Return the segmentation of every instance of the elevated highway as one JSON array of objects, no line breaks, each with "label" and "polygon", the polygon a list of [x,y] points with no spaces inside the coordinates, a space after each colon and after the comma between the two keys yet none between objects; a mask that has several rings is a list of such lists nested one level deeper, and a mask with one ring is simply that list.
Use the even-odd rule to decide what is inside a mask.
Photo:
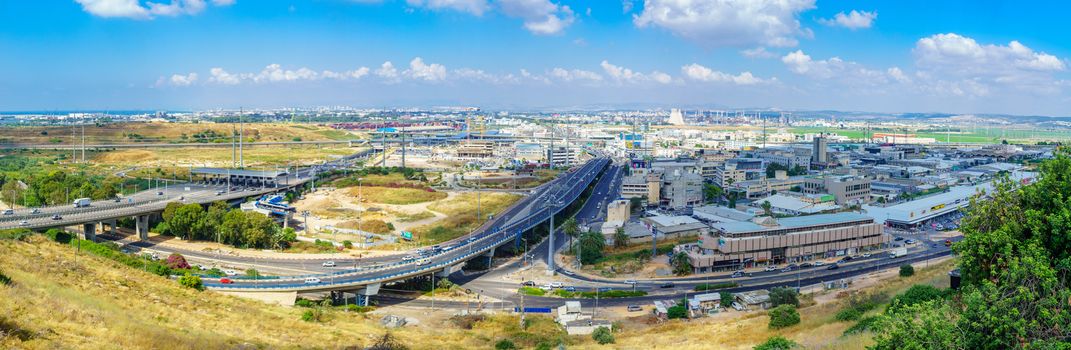
[{"label": "elevated highway", "polygon": [[495,249],[509,244],[518,245],[523,232],[530,230],[542,224],[577,201],[588,186],[606,169],[610,162],[608,158],[595,158],[539,188],[531,195],[468,235],[442,245],[443,251],[423,258],[411,259],[398,259],[356,269],[326,274],[291,276],[262,280],[236,279],[226,284],[217,279],[207,279],[204,285],[208,288],[233,294],[250,295],[258,293],[269,295],[325,292],[330,291],[351,291],[357,293],[359,302],[365,303],[368,296],[375,295],[382,285],[424,275],[434,274],[444,277],[460,269],[465,262],[472,259],[493,256]]}]

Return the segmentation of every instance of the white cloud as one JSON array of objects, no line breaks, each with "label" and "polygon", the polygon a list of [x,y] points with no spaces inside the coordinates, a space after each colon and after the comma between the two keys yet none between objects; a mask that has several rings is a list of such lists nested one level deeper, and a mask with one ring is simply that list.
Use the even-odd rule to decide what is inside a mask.
[{"label": "white cloud", "polygon": [[178,86],[188,86],[192,84],[197,81],[198,77],[197,73],[190,73],[186,75],[177,74],[171,75],[170,81],[171,85]]},{"label": "white cloud", "polygon": [[886,73],[893,79],[898,82],[903,83],[907,83],[911,82],[911,79],[903,73],[901,69],[897,67],[891,67],[886,70]]},{"label": "white cloud", "polygon": [[410,68],[406,70],[403,74],[413,79],[428,81],[441,81],[446,79],[446,69],[443,65],[435,63],[429,64],[425,64],[421,57],[417,57],[410,61]]},{"label": "white cloud", "polygon": [[406,0],[406,3],[410,6],[427,8],[433,10],[448,9],[472,14],[476,16],[481,16],[487,11],[489,7],[486,0]]},{"label": "white cloud", "polygon": [[1004,87],[1038,93],[1050,94],[1062,91],[1057,73],[1067,71],[1066,61],[1048,53],[1035,51],[1017,41],[1011,41],[1006,45],[980,44],[971,38],[952,33],[932,35],[918,40],[913,50],[916,66],[920,75],[931,80],[937,91],[945,91],[957,95],[961,93],[982,96],[991,92],[996,87]]},{"label": "white cloud", "polygon": [[777,47],[791,47],[798,45],[798,38],[811,36],[810,31],[801,27],[798,17],[800,13],[815,8],[814,0],[764,0],[744,1],[722,0],[699,1],[685,0],[646,0],[642,13],[633,17],[634,24],[639,27],[657,26],[668,30],[675,34],[706,46],[752,46],[757,45]]},{"label": "white cloud", "polygon": [[[887,83],[892,79],[901,82],[904,77],[899,69],[884,71],[870,69],[858,63],[844,60],[838,57],[834,57],[823,60],[815,60],[801,50],[797,50],[782,57],[782,62],[787,66],[789,70],[797,74],[804,75],[819,79],[836,79],[851,85],[877,85]],[[901,76],[896,76],[897,72]]]},{"label": "white cloud", "polygon": [[[99,17],[114,18],[151,19],[155,16],[167,16],[194,15],[203,11],[208,5],[205,0],[172,0],[168,2],[147,2],[143,3],[139,0],[74,0],[82,6],[84,11]],[[214,6],[228,6],[234,4],[235,0],[211,0],[210,3]]]},{"label": "white cloud", "polygon": [[745,56],[751,58],[769,58],[776,57],[776,54],[772,52],[766,50],[765,47],[757,47],[750,49],[742,50],[740,53]]},{"label": "white cloud", "polygon": [[557,67],[552,69],[549,73],[550,76],[561,81],[567,82],[578,81],[598,82],[603,80],[603,77],[597,73],[589,71],[577,69],[566,69]]},{"label": "white cloud", "polygon": [[303,67],[296,70],[286,70],[281,68],[281,65],[277,64],[270,64],[264,68],[261,72],[253,76],[252,80],[257,83],[272,82],[307,80],[314,80],[319,79],[319,74],[313,70]]},{"label": "white cloud", "polygon": [[360,67],[360,68],[353,70],[341,72],[335,72],[328,70],[324,70],[321,74],[322,77],[326,79],[335,79],[340,80],[355,79],[353,80],[360,79],[369,74],[370,70],[368,67]]},{"label": "white cloud", "polygon": [[398,82],[398,71],[394,66],[391,61],[387,61],[382,64],[380,68],[375,71],[376,75],[382,78],[387,82]]},{"label": "white cloud", "polygon": [[633,1],[631,0],[622,0],[622,13],[627,13],[631,12],[634,6]]},{"label": "white cloud", "polygon": [[220,83],[220,84],[231,85],[239,84],[241,80],[241,77],[231,74],[227,72],[223,69],[217,67],[210,70],[211,77],[209,78],[209,82]]},{"label": "white cloud", "polygon": [[572,24],[575,19],[575,14],[568,6],[556,4],[548,0],[499,0],[498,4],[502,11],[505,15],[522,19],[527,30],[535,34],[545,35],[561,33],[564,29]]},{"label": "white cloud", "polygon": [[633,83],[649,81],[653,81],[665,84],[672,82],[672,77],[667,74],[661,72],[655,71],[648,75],[634,71],[630,69],[612,64],[605,60],[600,63],[600,65],[608,77],[619,83]]},{"label": "white cloud", "polygon": [[698,64],[694,63],[688,65],[682,66],[681,71],[684,76],[696,81],[705,82],[715,82],[730,83],[740,85],[753,85],[768,82],[773,80],[767,80],[756,77],[750,72],[747,71],[734,75],[714,70]]},{"label": "white cloud", "polygon": [[819,22],[828,26],[838,26],[854,30],[857,29],[869,28],[872,26],[878,15],[876,11],[872,12],[852,10],[851,12],[846,14],[843,12],[838,13],[831,19],[818,19]]}]

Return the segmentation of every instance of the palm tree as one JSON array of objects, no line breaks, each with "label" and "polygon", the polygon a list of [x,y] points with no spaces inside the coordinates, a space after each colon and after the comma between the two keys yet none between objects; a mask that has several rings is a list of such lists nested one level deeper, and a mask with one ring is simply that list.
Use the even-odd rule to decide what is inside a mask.
[{"label": "palm tree", "polygon": [[771,203],[768,201],[764,201],[761,205],[761,207],[764,211],[765,215],[768,216],[772,217],[773,216]]},{"label": "palm tree", "polygon": [[692,273],[693,267],[692,267],[688,256],[686,252],[682,251],[672,256],[670,263],[672,267],[675,274],[679,276],[683,276]]},{"label": "palm tree", "polygon": [[614,240],[614,246],[617,248],[622,248],[628,245],[629,241],[629,236],[625,232],[624,227],[619,227],[615,229]]},{"label": "palm tree", "polygon": [[561,227],[563,232],[570,238],[570,247],[574,247],[574,239],[579,236],[580,232],[578,224],[575,218],[570,217],[563,223]]}]

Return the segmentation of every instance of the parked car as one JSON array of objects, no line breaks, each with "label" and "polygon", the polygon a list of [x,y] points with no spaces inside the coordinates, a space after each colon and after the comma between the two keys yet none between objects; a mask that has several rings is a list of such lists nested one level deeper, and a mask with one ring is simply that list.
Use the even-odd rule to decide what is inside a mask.
[{"label": "parked car", "polygon": [[221,284],[231,284],[235,283],[229,278],[222,278],[219,280]]},{"label": "parked car", "polygon": [[792,270],[792,268],[791,267],[787,267],[783,269],[782,268],[781,272],[791,272]]},{"label": "parked car", "polygon": [[768,272],[772,271],[776,271],[778,267],[771,265],[766,267],[765,267],[764,271]]},{"label": "parked car", "polygon": [[[235,276],[238,274],[235,270],[231,270],[229,269],[227,270],[223,270],[224,274],[225,274],[228,276]],[[155,257],[155,252],[154,255]]]},{"label": "parked car", "polygon": [[842,258],[841,261],[850,261],[854,259],[852,256],[846,256]]},{"label": "parked car", "polygon": [[564,287],[563,283],[561,282],[551,282],[549,285],[553,288],[560,288]]},{"label": "parked car", "polygon": [[630,305],[627,307],[627,311],[632,312],[636,312],[641,311],[643,310],[641,306],[637,305]]},{"label": "parked car", "polygon": [[826,270],[834,270],[839,268],[839,265],[837,264],[832,264],[826,268],[828,269]]},{"label": "parked car", "polygon": [[905,239],[902,237],[896,237],[895,236],[894,241],[901,241]]},{"label": "parked car", "polygon": [[319,278],[313,277],[309,277],[304,280],[305,285],[306,284],[317,284],[321,283],[321,280]]},{"label": "parked car", "polygon": [[565,286],[567,287],[563,287],[562,289],[569,292],[575,292],[576,290],[576,288],[572,286]]},{"label": "parked car", "polygon": [[825,262],[823,261],[815,261],[813,265],[817,267],[817,266],[821,266],[825,265]]},{"label": "parked car", "polygon": [[814,266],[814,264],[810,263],[803,263],[798,266],[801,268],[809,268]]},{"label": "parked car", "polygon": [[335,267],[336,265],[337,264],[333,261],[326,261],[321,264],[323,268],[324,267]]},{"label": "parked car", "polygon": [[865,253],[860,256],[863,258],[867,258],[871,257],[871,254],[869,253]]},{"label": "parked car", "polygon": [[564,269],[560,269],[561,273],[571,276],[575,275],[575,273],[573,271]]}]

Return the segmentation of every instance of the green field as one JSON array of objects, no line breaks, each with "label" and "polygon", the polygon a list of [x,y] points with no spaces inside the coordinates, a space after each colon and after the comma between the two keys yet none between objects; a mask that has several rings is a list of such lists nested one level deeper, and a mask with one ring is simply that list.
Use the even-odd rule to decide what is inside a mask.
[{"label": "green field", "polygon": [[[988,128],[965,128],[959,131],[952,131],[951,134],[941,131],[930,130],[926,131],[914,131],[909,129],[905,132],[923,138],[933,138],[938,142],[969,143],[999,143],[1005,139],[1012,143],[1035,143],[1039,141],[1064,141],[1071,140],[1071,131],[1010,129],[992,127]],[[797,127],[789,130],[795,134],[804,134],[825,132],[847,137],[854,140],[860,140],[866,138],[866,131],[859,129],[847,129],[812,127]],[[870,133],[903,133],[906,131],[881,128],[873,128]]]}]

